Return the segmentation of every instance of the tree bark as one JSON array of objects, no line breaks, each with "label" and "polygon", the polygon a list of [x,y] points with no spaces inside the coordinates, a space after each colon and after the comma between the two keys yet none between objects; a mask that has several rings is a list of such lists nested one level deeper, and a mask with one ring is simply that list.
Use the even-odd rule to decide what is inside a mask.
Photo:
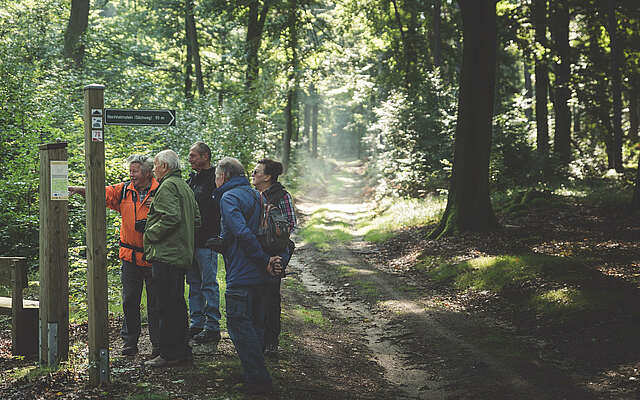
[{"label": "tree bark", "polygon": [[312,110],[312,148],[311,153],[312,151],[312,158],[317,158],[318,154],[318,118],[319,106],[317,102],[314,102]]},{"label": "tree bark", "polygon": [[[527,60],[524,60],[523,65],[523,72],[526,92],[525,95],[527,99],[532,100],[533,96],[533,90],[531,78],[531,73],[530,66]],[[528,108],[524,110],[528,121],[531,121],[533,116],[532,109]]]},{"label": "tree bark", "polygon": [[185,7],[186,30],[187,36],[187,41],[191,46],[193,61],[195,67],[196,81],[198,92],[201,97],[205,95],[205,91],[201,66],[201,60],[199,52],[199,46],[195,21],[195,18],[193,14],[193,0],[186,0]]},{"label": "tree bark", "polygon": [[[536,56],[535,69],[535,75],[536,79],[535,86],[535,102],[536,124],[536,141],[537,151],[540,157],[546,160],[549,154],[548,101],[548,89],[549,83],[547,59],[546,54],[542,54]],[[546,33],[547,29],[547,0],[535,0],[532,8],[533,18],[535,29],[536,42],[540,44],[546,53],[547,45]]]},{"label": "tree bark", "polygon": [[556,78],[555,83],[555,96],[554,100],[555,120],[554,143],[554,153],[564,164],[568,164],[570,157],[570,144],[571,134],[570,130],[571,118],[571,114],[568,102],[570,97],[569,80],[570,82],[570,57],[569,34],[569,26],[570,18],[568,6],[564,1],[552,1],[552,34],[560,62],[556,65],[555,74]]},{"label": "tree bark", "polygon": [[489,194],[489,164],[491,148],[492,124],[495,90],[497,32],[496,23],[496,0],[458,0],[463,20],[463,55],[458,104],[458,114],[455,138],[453,168],[446,210],[437,228],[430,235],[433,239],[463,231],[484,231],[497,228],[498,224],[491,205]]},{"label": "tree bark", "polygon": [[441,21],[441,0],[435,0],[433,10],[433,51],[433,61],[435,67],[440,67],[441,63],[441,27],[440,29]]},{"label": "tree bark", "polygon": [[246,42],[246,57],[247,67],[245,77],[245,85],[251,94],[254,88],[254,86],[259,74],[259,51],[266,18],[271,4],[269,0],[265,0],[261,8],[259,0],[250,0],[249,7]]},{"label": "tree bark", "polygon": [[629,134],[629,138],[634,141],[639,141],[640,139],[639,134],[640,108],[638,91],[634,88],[629,95],[629,119],[630,123]]},{"label": "tree bark", "polygon": [[622,160],[622,85],[620,68],[623,56],[619,43],[617,31],[617,22],[615,0],[608,0],[608,8],[607,12],[608,22],[607,26],[610,38],[611,76],[613,111],[612,125],[613,129],[613,147],[612,151],[614,167],[616,171],[620,172],[624,171]]},{"label": "tree bark", "polygon": [[297,113],[298,63],[297,46],[298,42],[297,33],[297,0],[289,0],[288,20],[287,22],[289,33],[289,48],[291,56],[290,63],[290,73],[288,74],[289,86],[287,96],[287,103],[285,108],[286,128],[283,139],[283,170],[285,174],[288,170],[291,156],[291,139],[295,136],[297,139]]},{"label": "tree bark", "polygon": [[185,84],[184,89],[185,99],[193,99],[193,83],[192,79],[193,67],[193,58],[192,47],[191,42],[188,37],[188,23],[185,18],[186,48],[185,73]]},{"label": "tree bark", "polygon": [[310,140],[309,136],[310,130],[310,122],[311,106],[307,103],[309,102],[305,101],[304,106],[304,116],[303,129],[302,136],[306,142],[306,147],[308,151],[309,148]]},{"label": "tree bark", "polygon": [[66,58],[72,59],[76,67],[81,68],[83,63],[84,53],[85,48],[82,40],[88,26],[89,7],[89,0],[72,0],[71,7],[70,16],[64,37],[64,46],[63,53]]}]

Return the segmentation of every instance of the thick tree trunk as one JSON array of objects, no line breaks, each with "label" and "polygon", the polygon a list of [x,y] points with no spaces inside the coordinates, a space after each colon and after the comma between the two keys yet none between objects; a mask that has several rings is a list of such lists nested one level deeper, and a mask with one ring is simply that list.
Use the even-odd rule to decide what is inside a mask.
[{"label": "thick tree trunk", "polygon": [[186,33],[187,41],[191,48],[193,63],[195,67],[196,81],[198,92],[201,97],[205,95],[205,91],[201,66],[201,60],[199,52],[199,46],[195,21],[195,18],[193,14],[193,0],[186,0],[185,7]]},{"label": "thick tree trunk", "polygon": [[461,10],[463,25],[463,58],[460,85],[457,122],[454,147],[454,162],[447,206],[439,226],[429,235],[434,238],[462,231],[484,231],[494,229],[498,226],[491,204],[489,194],[489,165],[491,146],[493,110],[495,91],[496,55],[496,0],[458,0]]},{"label": "thick tree trunk", "polygon": [[555,118],[554,145],[554,153],[563,163],[568,164],[570,157],[570,146],[571,134],[570,130],[571,118],[570,108],[568,103],[570,96],[569,82],[570,78],[570,61],[569,28],[570,17],[567,3],[560,1],[552,1],[552,35],[560,61],[556,66],[555,96],[554,100]]},{"label": "thick tree trunk", "polygon": [[[536,130],[537,134],[536,145],[539,156],[546,160],[549,153],[548,101],[548,89],[549,83],[547,59],[546,54],[544,53],[536,56],[535,69],[535,75],[536,79],[535,86],[535,98]],[[547,46],[546,32],[547,30],[547,0],[535,0],[532,9],[536,40],[546,52]]]},{"label": "thick tree trunk", "polygon": [[64,37],[64,46],[63,53],[65,57],[73,60],[76,67],[80,68],[83,63],[84,52],[85,48],[82,39],[88,27],[89,5],[89,0],[72,0],[71,7],[70,16]]},{"label": "thick tree trunk", "polygon": [[613,108],[613,116],[612,120],[613,134],[613,156],[614,168],[619,172],[623,172],[622,155],[622,87],[620,65],[621,67],[623,57],[618,38],[617,29],[617,20],[614,0],[608,0],[608,23],[607,25],[610,38],[611,76],[611,80]]}]

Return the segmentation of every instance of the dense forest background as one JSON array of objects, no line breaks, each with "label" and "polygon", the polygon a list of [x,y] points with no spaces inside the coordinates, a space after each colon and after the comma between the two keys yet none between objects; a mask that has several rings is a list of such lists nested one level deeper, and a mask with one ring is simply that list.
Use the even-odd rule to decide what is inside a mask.
[{"label": "dense forest background", "polygon": [[[452,196],[454,170],[464,164],[485,174],[479,179],[464,175],[455,192],[474,205],[465,207],[490,215],[476,223],[440,227],[436,235],[466,228],[490,228],[493,214],[487,196],[515,196],[519,193],[600,190],[632,210],[640,208],[640,197],[633,194],[637,178],[640,105],[640,7],[637,0],[567,1],[527,0],[476,1],[426,0],[238,0],[0,0],[0,255],[27,256],[37,265],[38,243],[38,144],[61,140],[69,142],[70,180],[76,184],[84,181],[83,87],[92,83],[105,84],[105,108],[174,108],[179,118],[176,128],[108,127],[105,133],[107,183],[128,179],[123,161],[130,153],[152,154],[169,147],[186,159],[188,148],[197,139],[211,144],[214,160],[229,154],[249,165],[266,155],[284,160],[290,182],[308,157],[366,159],[374,198],[403,197]],[[84,290],[84,203],[74,198],[70,204],[71,231],[70,266],[71,290]],[[109,214],[107,224],[112,268],[116,268],[117,214]],[[489,116],[488,131],[473,122],[473,113]],[[464,83],[489,82],[490,89],[465,89]],[[473,60],[485,62],[486,70],[471,69]],[[486,162],[471,156],[476,151],[487,154]],[[459,188],[484,187],[479,193]],[[467,140],[467,152],[458,149]],[[457,113],[463,103],[467,112]]]}]

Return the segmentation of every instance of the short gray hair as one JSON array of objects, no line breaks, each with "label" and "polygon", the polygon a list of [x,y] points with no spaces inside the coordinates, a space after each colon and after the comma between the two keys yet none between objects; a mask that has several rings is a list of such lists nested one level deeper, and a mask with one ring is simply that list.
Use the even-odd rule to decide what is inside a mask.
[{"label": "short gray hair", "polygon": [[180,164],[178,155],[172,150],[168,149],[169,150],[164,150],[159,152],[155,157],[154,161],[160,164],[165,164],[169,170],[173,171],[174,170],[180,170]]},{"label": "short gray hair", "polygon": [[147,174],[151,174],[153,169],[153,161],[151,158],[144,155],[136,154],[132,154],[134,155],[129,156],[126,160],[130,165],[135,163],[139,164],[141,169],[143,173]]},{"label": "short gray hair", "polygon": [[238,159],[231,157],[225,157],[218,162],[216,169],[216,174],[224,174],[225,180],[238,176],[244,176],[246,175],[244,167]]}]

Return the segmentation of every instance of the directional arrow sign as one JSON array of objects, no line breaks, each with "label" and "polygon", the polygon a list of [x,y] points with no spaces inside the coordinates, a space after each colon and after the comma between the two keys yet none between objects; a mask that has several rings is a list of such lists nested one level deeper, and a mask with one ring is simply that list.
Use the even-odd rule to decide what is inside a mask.
[{"label": "directional arrow sign", "polygon": [[175,110],[136,110],[114,109],[104,109],[104,125],[133,125],[142,126],[146,125],[151,126],[176,126],[176,114]]}]

